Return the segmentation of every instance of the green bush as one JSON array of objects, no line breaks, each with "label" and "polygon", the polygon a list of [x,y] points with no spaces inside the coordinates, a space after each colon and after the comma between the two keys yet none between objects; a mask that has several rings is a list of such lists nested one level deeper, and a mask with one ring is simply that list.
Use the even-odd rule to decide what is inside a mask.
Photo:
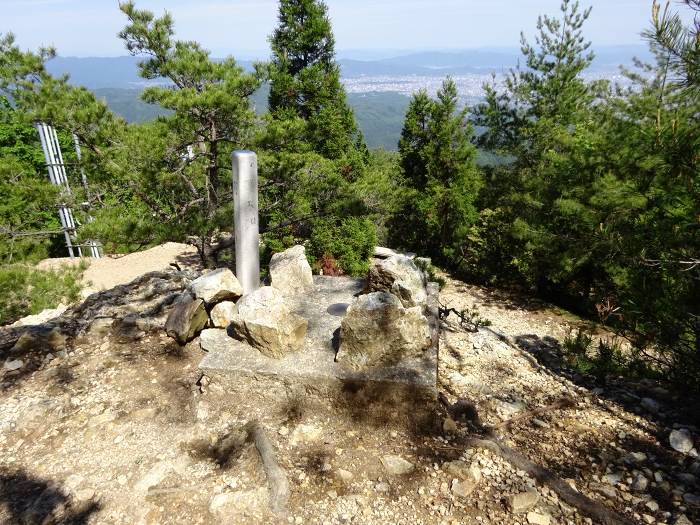
[{"label": "green bush", "polygon": [[25,316],[38,313],[47,308],[54,308],[62,302],[73,302],[79,298],[81,289],[80,278],[85,268],[83,264],[79,266],[52,271],[38,270],[31,266],[17,264],[0,267],[0,325],[9,324]]},{"label": "green bush", "polygon": [[350,217],[337,220],[320,220],[315,224],[311,235],[308,255],[313,265],[325,256],[329,256],[336,260],[343,273],[354,276],[364,275],[369,269],[370,260],[377,242],[376,226],[369,218]]}]

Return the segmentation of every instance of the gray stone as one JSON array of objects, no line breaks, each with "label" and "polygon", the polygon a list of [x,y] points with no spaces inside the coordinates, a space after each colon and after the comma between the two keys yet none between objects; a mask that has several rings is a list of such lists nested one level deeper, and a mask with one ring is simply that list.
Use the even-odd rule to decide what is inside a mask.
[{"label": "gray stone", "polygon": [[482,477],[480,469],[475,464],[469,465],[465,461],[458,460],[448,462],[443,465],[443,470],[452,477],[462,480],[473,480],[478,483]]},{"label": "gray stone", "polygon": [[653,399],[649,398],[643,398],[641,402],[641,407],[653,413],[658,413],[661,407],[659,403]]},{"label": "gray stone", "polygon": [[532,512],[527,513],[527,520],[529,524],[534,525],[550,525],[551,520],[551,516],[547,514],[543,514]]},{"label": "gray stone", "polygon": [[637,474],[633,481],[632,486],[631,484],[631,489],[636,492],[646,492],[649,484],[649,480],[645,476],[641,474]]},{"label": "gray stone", "polygon": [[672,448],[677,451],[686,454],[690,452],[693,448],[693,442],[692,437],[690,433],[687,429],[680,429],[672,431],[669,437],[669,441]]},{"label": "gray stone", "polygon": [[210,316],[213,326],[217,328],[228,328],[232,321],[235,311],[235,303],[230,301],[224,301],[214,306],[210,312]]},{"label": "gray stone", "polygon": [[535,490],[529,490],[508,497],[508,506],[512,513],[523,513],[533,508],[539,501],[539,493]]},{"label": "gray stone", "polygon": [[308,325],[308,321],[300,316],[292,313],[281,292],[271,287],[263,287],[243,297],[236,304],[236,308],[231,324],[234,338],[247,342],[268,357],[279,358],[289,353],[297,351],[303,347]]},{"label": "gray stone", "polygon": [[619,471],[615,472],[613,472],[605,475],[602,479],[605,483],[607,483],[611,485],[616,485],[618,484],[622,481],[623,477],[623,473]]},{"label": "gray stone", "polygon": [[341,324],[340,345],[336,361],[355,370],[396,364],[407,358],[420,358],[432,342],[429,321],[424,315],[421,307],[404,308],[398,298],[392,294],[384,292],[375,292],[358,297],[348,309],[347,313]]},{"label": "gray stone", "polygon": [[700,506],[700,495],[698,495],[690,493],[686,493],[684,494],[683,495],[683,500],[686,504],[694,506]]},{"label": "gray stone", "polygon": [[271,286],[287,295],[301,293],[313,289],[314,285],[312,271],[305,254],[305,246],[298,245],[279,253],[274,254],[271,259],[269,268],[271,281]]},{"label": "gray stone", "polygon": [[396,255],[403,255],[411,259],[415,258],[416,254],[410,252],[406,253],[401,253],[394,250],[390,248],[377,246],[374,250],[374,257],[381,259],[386,259]]},{"label": "gray stone", "polygon": [[212,305],[224,301],[235,300],[243,295],[243,290],[238,280],[231,270],[227,268],[221,268],[205,274],[192,282],[190,288],[195,297],[202,300],[208,305]]},{"label": "gray stone", "polygon": [[678,516],[674,522],[674,525],[693,525],[691,521],[683,514],[682,514]]},{"label": "gray stone", "polygon": [[651,501],[646,502],[645,507],[651,511],[652,512],[658,512],[659,508],[660,508],[658,503],[653,500],[649,500]]},{"label": "gray stone", "polygon": [[338,469],[336,472],[336,476],[338,480],[346,484],[352,483],[353,475],[351,472],[344,469]]},{"label": "gray stone", "polygon": [[6,371],[15,371],[20,369],[24,366],[24,362],[23,361],[18,359],[19,360],[8,360],[4,362],[3,369]]},{"label": "gray stone", "polygon": [[395,476],[405,475],[410,473],[416,468],[413,464],[399,456],[393,455],[388,455],[381,458],[381,462],[388,474]]},{"label": "gray stone", "polygon": [[205,328],[208,321],[208,316],[202,300],[189,297],[175,306],[169,315],[165,325],[166,333],[181,344],[185,344],[191,340]]},{"label": "gray stone", "polygon": [[624,462],[632,464],[638,464],[647,461],[647,455],[642,452],[631,452],[625,457]]},{"label": "gray stone", "polygon": [[450,487],[453,494],[457,497],[461,499],[466,499],[477,489],[478,482],[471,480],[463,480],[453,479]]},{"label": "gray stone", "polygon": [[425,305],[427,301],[427,295],[424,274],[415,264],[412,260],[405,256],[396,255],[377,263],[370,268],[368,279],[365,289],[365,293],[378,292],[387,292],[396,295],[406,308]]}]

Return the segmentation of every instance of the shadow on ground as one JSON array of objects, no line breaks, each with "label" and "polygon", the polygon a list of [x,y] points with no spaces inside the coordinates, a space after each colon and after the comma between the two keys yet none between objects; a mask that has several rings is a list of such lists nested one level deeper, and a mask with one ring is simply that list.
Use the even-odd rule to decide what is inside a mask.
[{"label": "shadow on ground", "polygon": [[100,510],[100,504],[95,502],[78,503],[74,502],[67,492],[53,481],[34,477],[24,471],[18,470],[0,470],[0,520],[4,523],[20,523],[30,525],[50,523],[59,523],[65,525],[78,525],[87,524],[91,515]]}]

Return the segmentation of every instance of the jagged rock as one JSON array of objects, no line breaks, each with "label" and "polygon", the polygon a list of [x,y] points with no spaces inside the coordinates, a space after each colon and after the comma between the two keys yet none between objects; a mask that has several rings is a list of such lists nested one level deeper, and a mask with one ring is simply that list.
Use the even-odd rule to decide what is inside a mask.
[{"label": "jagged rock", "polygon": [[537,491],[533,490],[529,490],[508,497],[508,505],[512,513],[522,513],[526,512],[535,506],[539,501],[539,495]]},{"label": "jagged rock", "polygon": [[235,303],[230,301],[224,301],[214,306],[210,313],[210,316],[213,326],[217,328],[226,328],[231,324],[235,311]]},{"label": "jagged rock", "polygon": [[212,305],[224,301],[233,301],[243,295],[243,290],[238,280],[231,270],[227,268],[220,268],[204,275],[195,280],[191,283],[190,288],[195,297],[202,300],[208,305]]},{"label": "jagged rock", "polygon": [[376,292],[360,296],[351,304],[341,324],[340,345],[336,360],[354,369],[360,369],[383,365],[394,365],[406,358],[420,358],[431,343],[431,335],[428,319],[423,315],[421,307],[404,308],[398,298],[392,294],[384,292]]},{"label": "jagged rock", "polygon": [[533,512],[529,512],[526,517],[529,524],[534,525],[550,525],[551,520],[551,516],[547,514],[541,514]]},{"label": "jagged rock", "polygon": [[2,368],[6,371],[15,371],[20,369],[24,366],[24,362],[21,360],[6,360]]},{"label": "jagged rock", "polygon": [[280,291],[284,294],[289,294],[302,293],[307,290],[312,289],[314,285],[311,268],[306,258],[304,246],[298,245],[279,253],[273,254],[269,267],[272,287]]},{"label": "jagged rock", "polygon": [[413,471],[415,467],[413,464],[399,456],[392,455],[388,455],[381,458],[381,462],[388,474],[395,476],[405,475]]},{"label": "jagged rock", "polygon": [[692,525],[692,522],[683,514],[682,514],[678,516],[674,522],[674,525]]},{"label": "jagged rock", "polygon": [[232,323],[234,337],[247,342],[268,357],[279,358],[288,353],[299,350],[303,346],[308,324],[307,320],[291,312],[280,291],[271,287],[263,287],[245,296],[238,301]]},{"label": "jagged rock", "polygon": [[365,293],[378,292],[387,292],[396,295],[405,307],[424,306],[427,300],[427,295],[423,273],[410,258],[400,255],[396,255],[377,263],[370,268]]},{"label": "jagged rock", "polygon": [[197,334],[203,330],[208,322],[208,316],[202,299],[193,299],[187,294],[173,309],[168,317],[165,326],[166,333],[171,337],[175,339],[181,344],[185,344],[194,338]]},{"label": "jagged rock", "polygon": [[689,453],[693,448],[693,442],[692,437],[690,433],[687,429],[678,429],[671,432],[669,437],[669,441],[672,448],[677,451],[685,454]]},{"label": "jagged rock", "polygon": [[649,480],[645,476],[641,474],[637,474],[633,481],[632,486],[631,484],[631,489],[636,492],[646,492],[649,484]]}]

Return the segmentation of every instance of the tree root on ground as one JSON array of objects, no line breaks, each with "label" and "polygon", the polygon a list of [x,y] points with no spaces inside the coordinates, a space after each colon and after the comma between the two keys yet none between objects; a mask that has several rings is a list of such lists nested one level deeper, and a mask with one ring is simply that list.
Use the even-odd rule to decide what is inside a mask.
[{"label": "tree root on ground", "polygon": [[[487,427],[481,426],[478,431],[482,434],[478,437],[467,436],[457,442],[462,448],[483,448],[499,456],[517,469],[525,472],[540,483],[549,487],[566,503],[596,522],[605,525],[633,525],[633,522],[623,516],[586,496],[576,491],[553,472],[532,462],[523,455],[503,443],[495,436],[494,431],[497,427]],[[453,411],[464,399],[450,406],[445,396],[441,394],[440,401],[447,406],[448,411]],[[478,414],[471,422],[474,426],[479,426]],[[531,411],[517,419],[523,419],[538,411]],[[556,403],[538,410],[543,411],[552,409]],[[572,402],[567,397],[557,403]],[[511,420],[503,423],[508,424],[515,421]]]},{"label": "tree root on ground", "polygon": [[286,516],[289,497],[289,486],[285,470],[281,467],[277,461],[273,445],[258,422],[254,420],[246,424],[244,428],[247,433],[249,441],[253,442],[262,460],[263,466],[268,482],[270,497],[270,507],[273,513],[283,517]]}]

